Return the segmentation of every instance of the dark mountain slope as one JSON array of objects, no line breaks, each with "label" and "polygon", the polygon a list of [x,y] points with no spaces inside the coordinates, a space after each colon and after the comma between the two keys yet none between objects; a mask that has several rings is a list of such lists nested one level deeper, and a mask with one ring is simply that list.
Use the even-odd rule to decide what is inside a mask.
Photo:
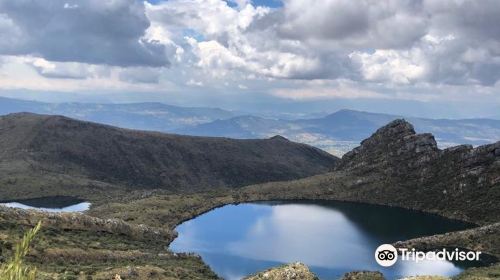
[{"label": "dark mountain slope", "polygon": [[104,182],[147,188],[159,188],[173,190],[190,190],[212,187],[236,187],[260,182],[295,179],[332,170],[336,158],[318,149],[302,144],[293,143],[281,137],[262,140],[236,140],[224,138],[193,137],[123,129],[56,116],[37,115],[24,113],[8,115],[0,118],[0,163],[25,161],[29,163],[28,170],[18,170],[27,174],[55,173],[88,178]]}]

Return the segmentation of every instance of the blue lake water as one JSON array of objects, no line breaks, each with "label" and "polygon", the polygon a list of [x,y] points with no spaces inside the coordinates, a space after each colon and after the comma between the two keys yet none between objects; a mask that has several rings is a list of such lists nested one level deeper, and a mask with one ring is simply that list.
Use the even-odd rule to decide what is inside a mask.
[{"label": "blue lake water", "polygon": [[55,197],[47,197],[14,201],[5,202],[0,204],[1,205],[14,208],[31,209],[48,212],[82,212],[88,210],[90,207],[91,203],[78,199],[70,197],[57,196]]},{"label": "blue lake water", "polygon": [[419,263],[398,261],[394,266],[387,268],[379,267],[374,258],[374,251],[379,245],[406,239],[468,228],[467,224],[433,215],[403,209],[354,203],[308,201],[310,202],[273,202],[230,205],[213,210],[178,226],[179,237],[169,246],[173,252],[194,252],[202,256],[203,260],[220,276],[226,279],[240,279],[244,276],[281,264],[300,261],[306,264],[322,279],[337,279],[347,272],[355,270],[377,270],[383,272],[388,279],[414,275],[456,275],[471,263],[453,263],[445,261],[428,261]]}]

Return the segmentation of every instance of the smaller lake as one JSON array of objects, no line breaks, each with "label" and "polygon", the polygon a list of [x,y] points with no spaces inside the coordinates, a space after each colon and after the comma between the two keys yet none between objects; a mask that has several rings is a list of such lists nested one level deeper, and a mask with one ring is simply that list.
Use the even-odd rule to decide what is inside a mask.
[{"label": "smaller lake", "polygon": [[281,264],[299,261],[305,263],[322,279],[338,279],[346,272],[358,270],[382,271],[388,280],[415,275],[436,275],[451,276],[459,273],[472,263],[454,263],[446,261],[426,261],[418,263],[398,261],[395,265],[389,268],[383,268],[376,263],[374,256],[375,249],[382,244],[423,236],[465,229],[471,225],[437,216],[404,209],[355,203],[309,201],[305,202],[279,202],[249,203],[237,205],[228,205],[211,211],[180,225],[176,229],[180,235],[170,244],[170,249],[175,252],[194,252],[202,256],[203,260],[220,276],[230,280],[237,279]]},{"label": "smaller lake", "polygon": [[27,209],[31,209],[48,212],[82,212],[88,210],[92,204],[83,200],[71,197],[61,196],[56,196],[54,197],[46,197],[31,199],[11,201],[2,203],[0,205],[15,208]]}]

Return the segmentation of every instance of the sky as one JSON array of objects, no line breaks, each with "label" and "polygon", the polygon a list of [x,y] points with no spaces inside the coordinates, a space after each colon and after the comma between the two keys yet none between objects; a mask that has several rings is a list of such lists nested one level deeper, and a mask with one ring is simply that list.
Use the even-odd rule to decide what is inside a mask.
[{"label": "sky", "polygon": [[253,112],[312,113],[317,112],[332,112],[343,108],[426,117],[500,117],[500,1],[496,0],[275,0],[154,0],[149,1],[127,0],[15,0],[0,0],[0,96],[46,101],[115,102],[157,101],[184,106],[206,106]]}]

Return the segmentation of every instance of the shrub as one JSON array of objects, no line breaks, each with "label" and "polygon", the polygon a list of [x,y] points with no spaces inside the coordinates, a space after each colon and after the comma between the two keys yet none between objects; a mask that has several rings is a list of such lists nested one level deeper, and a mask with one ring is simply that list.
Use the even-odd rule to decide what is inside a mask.
[{"label": "shrub", "polygon": [[27,254],[29,250],[30,245],[41,227],[41,222],[39,222],[34,228],[26,232],[22,240],[16,245],[14,254],[8,262],[4,264],[0,267],[0,280],[35,280],[36,276],[36,268],[29,266],[24,263],[24,259]]}]

